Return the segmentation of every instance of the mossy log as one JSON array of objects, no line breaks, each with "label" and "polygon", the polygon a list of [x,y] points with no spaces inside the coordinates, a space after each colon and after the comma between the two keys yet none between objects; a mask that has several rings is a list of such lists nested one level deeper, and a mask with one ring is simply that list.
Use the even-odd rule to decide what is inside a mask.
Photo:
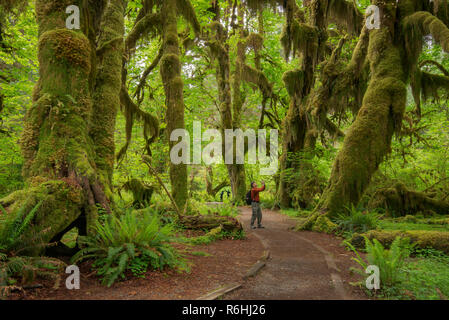
[{"label": "mossy log", "polygon": [[394,187],[378,190],[373,196],[369,203],[369,208],[384,208],[389,213],[396,216],[412,215],[421,212],[426,212],[430,211],[439,214],[449,214],[449,202],[438,200],[433,198],[426,193],[409,190],[404,184],[398,182]]},{"label": "mossy log", "polygon": [[386,247],[389,247],[396,237],[409,238],[411,243],[416,245],[416,247],[424,249],[427,248],[432,248],[443,252],[449,255],[449,232],[435,231],[412,230],[406,231],[402,231],[390,230],[386,231],[372,230],[363,234],[354,234],[349,242],[357,248],[365,248],[365,243],[364,236],[366,236],[369,240],[376,239]]},{"label": "mossy log", "polygon": [[223,230],[228,231],[237,231],[242,230],[242,225],[240,221],[232,217],[228,217],[220,216],[217,214],[210,215],[183,216],[180,217],[180,222],[184,227],[188,229],[199,230],[210,230],[221,226]]}]

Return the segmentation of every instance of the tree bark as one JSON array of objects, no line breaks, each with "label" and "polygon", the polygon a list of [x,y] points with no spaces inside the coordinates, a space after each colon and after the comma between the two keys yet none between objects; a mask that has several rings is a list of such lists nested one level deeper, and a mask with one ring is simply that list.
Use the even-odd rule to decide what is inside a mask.
[{"label": "tree bark", "polygon": [[[36,14],[39,27],[39,43],[38,54],[40,69],[40,77],[33,94],[33,104],[26,114],[21,144],[25,161],[23,172],[28,188],[11,194],[0,202],[11,214],[28,213],[40,203],[30,227],[23,233],[23,237],[30,238],[40,235],[42,243],[58,242],[69,228],[78,227],[81,234],[92,233],[98,214],[97,204],[101,205],[105,211],[111,211],[104,184],[108,183],[109,179],[102,179],[102,169],[111,173],[111,168],[97,166],[97,152],[109,159],[114,156],[112,147],[101,149],[105,141],[112,139],[114,119],[108,118],[107,138],[93,142],[96,130],[91,130],[91,123],[98,120],[98,105],[94,106],[92,95],[96,74],[96,50],[94,41],[104,9],[105,1],[97,1],[93,3],[80,0],[76,1],[63,0],[59,1],[36,0]],[[116,14],[123,13],[123,1],[109,1],[108,11],[112,16],[104,15],[103,26],[122,30],[115,19],[122,21]],[[80,30],[70,30],[66,28],[66,8],[71,5],[78,5],[82,16]],[[116,110],[118,92],[112,93],[108,91],[118,81],[103,78],[103,92],[109,94],[110,100],[103,106],[110,111]],[[28,254],[40,254],[43,250],[42,245],[29,249]],[[120,72],[121,64],[112,66],[107,71],[114,75]]]},{"label": "tree bark", "polygon": [[90,133],[95,145],[95,161],[98,171],[99,179],[105,188],[105,192],[108,198],[112,200],[112,178],[114,166],[115,152],[115,143],[114,138],[117,114],[120,103],[120,96],[116,93],[121,91],[122,78],[122,62],[124,51],[124,17],[126,2],[125,0],[110,0],[103,15],[100,28],[101,30],[97,52],[97,72],[93,98],[93,104],[92,125],[90,129]]},{"label": "tree bark", "polygon": [[[170,136],[173,131],[177,129],[185,129],[184,114],[183,83],[181,76],[181,68],[179,42],[177,24],[177,7],[176,0],[165,0],[162,6],[162,16],[164,17],[163,52],[160,69],[166,96],[166,103],[167,109],[166,113],[167,129],[167,137],[169,141],[169,147],[170,151],[177,143],[170,141]],[[187,184],[187,168],[185,164],[180,164],[176,165],[170,162],[170,178],[172,189],[172,193],[178,207],[182,211],[185,206],[188,197]]]},{"label": "tree bark", "polygon": [[370,30],[368,53],[368,58],[371,68],[371,79],[363,100],[362,106],[354,123],[346,135],[342,149],[338,154],[334,164],[329,182],[318,207],[319,211],[326,212],[331,216],[343,211],[345,205],[357,204],[369,183],[372,176],[386,156],[390,151],[392,135],[400,129],[405,106],[407,93],[406,88],[407,74],[403,67],[400,44],[394,43],[394,23],[396,19],[396,10],[379,1],[380,8],[383,13],[381,22],[382,28]]}]

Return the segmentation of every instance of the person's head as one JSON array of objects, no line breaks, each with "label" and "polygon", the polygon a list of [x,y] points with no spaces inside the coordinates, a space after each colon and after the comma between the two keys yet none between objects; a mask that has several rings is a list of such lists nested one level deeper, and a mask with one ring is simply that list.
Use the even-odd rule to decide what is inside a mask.
[{"label": "person's head", "polygon": [[254,182],[251,182],[251,188],[256,188],[257,187],[256,182],[252,181]]}]

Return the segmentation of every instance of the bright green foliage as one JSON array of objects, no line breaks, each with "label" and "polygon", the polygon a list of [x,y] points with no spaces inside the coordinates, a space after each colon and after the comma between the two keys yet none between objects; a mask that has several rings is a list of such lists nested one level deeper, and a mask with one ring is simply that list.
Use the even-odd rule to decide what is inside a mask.
[{"label": "bright green foliage", "polygon": [[361,273],[364,274],[365,270],[369,265],[373,265],[379,267],[380,275],[380,281],[381,287],[391,287],[398,283],[400,278],[400,274],[406,258],[408,258],[411,252],[411,248],[409,240],[398,237],[397,236],[391,245],[390,249],[385,249],[383,245],[376,239],[372,241],[365,237],[365,241],[367,256],[367,261],[364,260],[350,243],[344,242],[356,253],[357,257],[352,259],[355,261],[362,267]]},{"label": "bright green foliage", "polygon": [[50,278],[56,280],[56,286],[60,280],[59,274],[65,263],[58,259],[43,257],[30,257],[22,255],[31,248],[37,248],[48,247],[47,243],[43,242],[38,234],[31,238],[22,236],[25,230],[32,222],[39,208],[42,204],[41,200],[33,209],[27,213],[25,205],[14,214],[8,214],[0,205],[0,298],[7,297],[12,286],[20,279],[20,284],[28,284],[32,282],[37,278]]},{"label": "bright green foliage", "polygon": [[[416,258],[406,262],[403,268],[403,272],[402,274],[403,280],[398,287],[400,289],[400,293],[397,298],[404,299],[433,300],[441,300],[449,298],[449,256],[446,255],[439,251],[426,249],[416,252]],[[405,292],[409,292],[409,294],[404,294]]]},{"label": "bright green foliage", "polygon": [[135,274],[145,273],[149,269],[156,269],[161,270],[166,267],[182,269],[186,267],[184,261],[177,251],[170,244],[175,241],[173,225],[161,225],[158,217],[145,211],[138,214],[128,209],[120,217],[112,216],[106,217],[104,223],[98,222],[96,226],[96,235],[81,240],[81,244],[85,247],[72,258],[73,262],[89,259],[94,259],[94,265],[102,279],[103,283],[110,287],[119,277],[124,278],[128,269]]},{"label": "bright green foliage", "polygon": [[229,239],[238,240],[245,239],[246,235],[243,229],[236,231],[230,231],[222,230],[221,226],[211,230],[204,235],[190,238],[186,238],[183,240],[187,243],[194,245],[207,245],[215,241],[225,239]]},{"label": "bright green foliage", "polygon": [[376,212],[360,210],[353,206],[346,209],[348,213],[338,215],[334,220],[338,225],[339,231],[344,232],[352,233],[357,232],[365,232],[369,230],[376,229],[378,225],[379,221],[379,216]]},{"label": "bright green foliage", "polygon": [[[43,201],[41,201],[30,210],[32,211],[26,212],[27,208],[24,204],[15,214],[8,214],[1,206],[0,225],[0,251],[8,252],[15,251],[16,254],[25,249],[26,249],[26,245],[24,247],[24,241],[21,237],[26,229],[30,226],[37,212],[42,205]],[[32,240],[31,242],[26,244],[28,245],[34,242]]]}]

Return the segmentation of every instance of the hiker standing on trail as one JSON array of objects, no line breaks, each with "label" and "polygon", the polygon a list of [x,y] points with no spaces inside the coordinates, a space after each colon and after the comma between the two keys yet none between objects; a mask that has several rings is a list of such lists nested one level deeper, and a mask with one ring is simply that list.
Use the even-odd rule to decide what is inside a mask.
[{"label": "hiker standing on trail", "polygon": [[261,225],[262,217],[262,210],[261,212],[259,193],[265,190],[265,184],[263,180],[262,182],[262,187],[258,188],[256,183],[254,182],[251,183],[251,196],[252,204],[251,202],[252,207],[251,228],[253,229],[257,228],[253,225],[257,217],[257,220],[258,228],[265,228]]}]

